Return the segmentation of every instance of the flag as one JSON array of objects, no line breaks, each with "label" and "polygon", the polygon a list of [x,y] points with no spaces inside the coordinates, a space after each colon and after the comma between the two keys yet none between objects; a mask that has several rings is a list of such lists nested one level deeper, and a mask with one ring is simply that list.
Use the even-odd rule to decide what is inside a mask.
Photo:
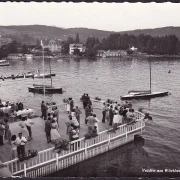
[{"label": "flag", "polygon": [[41,43],[42,49],[44,47],[43,44],[42,40],[41,39]]}]

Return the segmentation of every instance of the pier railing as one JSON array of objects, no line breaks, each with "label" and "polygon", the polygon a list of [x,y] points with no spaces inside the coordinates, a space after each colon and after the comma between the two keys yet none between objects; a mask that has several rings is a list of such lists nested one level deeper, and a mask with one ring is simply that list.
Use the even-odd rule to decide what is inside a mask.
[{"label": "pier railing", "polygon": [[[41,176],[46,174],[51,173],[56,170],[59,170],[81,161],[106,151],[109,150],[106,148],[110,148],[115,141],[113,147],[115,147],[119,144],[115,140],[121,138],[128,139],[129,135],[138,132],[142,132],[145,126],[144,115],[142,112],[135,111],[136,122],[132,124],[128,125],[125,124],[118,127],[115,133],[110,129],[100,132],[97,137],[89,139],[82,138],[72,142],[70,144],[69,150],[65,151],[63,150],[58,154],[54,147],[38,152],[37,156],[28,160],[21,162],[16,158],[16,159],[3,163],[9,168],[13,175],[20,175],[26,177],[34,177]],[[104,144],[105,150],[102,149]],[[62,108],[66,108],[63,105]]]}]

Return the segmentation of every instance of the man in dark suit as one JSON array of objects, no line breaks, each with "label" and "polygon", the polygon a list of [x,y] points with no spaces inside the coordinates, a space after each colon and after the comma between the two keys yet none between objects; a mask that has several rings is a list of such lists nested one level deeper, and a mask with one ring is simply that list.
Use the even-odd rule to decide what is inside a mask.
[{"label": "man in dark suit", "polygon": [[0,123],[0,146],[3,145],[3,137],[5,128],[1,125],[4,123]]},{"label": "man in dark suit", "polygon": [[42,114],[41,118],[44,118],[45,121],[47,117],[47,107],[44,102],[45,101],[42,101],[41,106],[41,110]]},{"label": "man in dark suit", "polygon": [[47,141],[47,143],[51,142],[51,122],[49,117],[46,121],[45,119],[45,130]]},{"label": "man in dark suit", "polygon": [[109,111],[109,119],[110,117],[109,125],[112,126],[113,120],[113,106],[111,104]]}]

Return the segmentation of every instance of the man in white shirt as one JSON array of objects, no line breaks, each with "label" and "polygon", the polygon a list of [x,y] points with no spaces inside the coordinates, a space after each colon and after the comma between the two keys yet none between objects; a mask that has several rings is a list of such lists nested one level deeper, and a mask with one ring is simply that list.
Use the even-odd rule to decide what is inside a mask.
[{"label": "man in white shirt", "polygon": [[25,145],[27,141],[25,137],[22,136],[22,133],[19,133],[18,136],[15,141],[15,144],[17,144],[17,153],[19,158],[22,154],[23,158],[25,155]]},{"label": "man in white shirt", "polygon": [[32,136],[31,125],[34,124],[31,119],[30,119],[26,117],[26,122],[25,122],[27,129],[29,133],[29,135],[28,140],[32,140],[33,139]]}]

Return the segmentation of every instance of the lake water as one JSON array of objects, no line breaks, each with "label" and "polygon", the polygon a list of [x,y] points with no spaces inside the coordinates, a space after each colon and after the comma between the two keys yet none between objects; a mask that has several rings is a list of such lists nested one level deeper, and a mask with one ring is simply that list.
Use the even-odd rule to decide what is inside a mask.
[{"label": "lake water", "polygon": [[[141,168],[158,170],[173,169],[180,169],[180,145],[179,141],[180,137],[180,113],[179,109],[180,95],[180,60],[176,59],[171,60],[167,59],[156,59],[151,60],[152,70],[152,91],[168,91],[171,93],[169,96],[147,100],[138,101],[136,100],[132,101],[133,107],[137,110],[140,106],[150,113],[154,120],[147,123],[146,129],[143,133],[143,140],[135,144],[131,143],[99,156],[75,166],[71,167],[71,171],[64,170],[60,173],[52,174],[55,176],[95,176],[99,177],[104,176],[133,176],[152,175],[152,173],[143,173]],[[110,59],[85,59],[77,60],[73,59],[61,60],[51,60],[51,64],[52,72],[57,74],[53,79],[53,85],[62,87],[65,92],[61,95],[48,96],[47,99],[61,103],[64,98],[72,97],[76,100],[79,100],[83,93],[88,93],[93,98],[97,96],[104,100],[109,99],[119,100],[120,96],[127,94],[128,91],[134,89],[142,90],[149,89],[149,63],[148,59]],[[42,83],[43,79],[18,79],[16,80],[7,80],[0,82],[0,89],[1,99],[15,102],[22,100],[28,107],[39,106],[44,96],[41,95],[29,93],[28,88],[34,83]],[[0,75],[7,76],[14,74],[21,74],[25,72],[42,69],[42,60],[25,60],[21,61],[11,61],[11,66],[7,67],[0,67]],[[45,59],[45,69],[49,72],[49,61]],[[45,83],[50,85],[50,80],[46,78]],[[172,176],[176,175],[173,173],[168,173]],[[168,174],[164,172],[164,177]],[[171,73],[167,72],[171,69]],[[92,166],[92,170],[88,169]]]}]

